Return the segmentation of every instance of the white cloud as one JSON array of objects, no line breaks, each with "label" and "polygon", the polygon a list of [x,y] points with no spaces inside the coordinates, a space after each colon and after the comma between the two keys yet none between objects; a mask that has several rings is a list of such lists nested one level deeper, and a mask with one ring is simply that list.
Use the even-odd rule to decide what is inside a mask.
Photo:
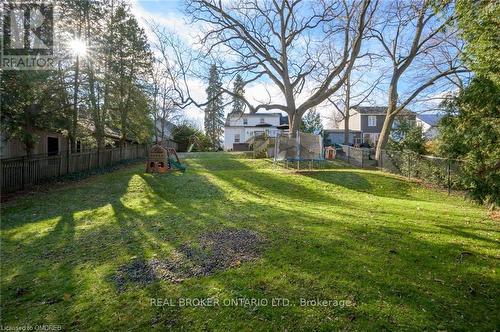
[{"label": "white cloud", "polygon": [[150,28],[149,23],[154,23],[166,28],[180,37],[189,45],[194,44],[201,32],[196,24],[188,24],[182,14],[177,11],[171,11],[167,13],[157,12],[151,12],[145,9],[141,4],[139,0],[129,0],[132,12],[137,19],[140,25],[146,32],[148,39],[151,41],[156,38]]}]

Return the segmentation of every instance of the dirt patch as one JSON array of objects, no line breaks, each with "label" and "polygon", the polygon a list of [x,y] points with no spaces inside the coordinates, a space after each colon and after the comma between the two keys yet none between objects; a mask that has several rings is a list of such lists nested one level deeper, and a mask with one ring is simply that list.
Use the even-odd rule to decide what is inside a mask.
[{"label": "dirt patch", "polygon": [[205,276],[237,266],[244,262],[259,258],[265,243],[264,239],[257,233],[249,230],[241,229],[226,229],[221,231],[208,233],[199,237],[197,241],[189,242],[182,245],[167,259],[154,258],[150,260],[135,259],[128,263],[119,267],[113,278],[119,290],[125,290],[127,283],[148,284],[160,280],[164,280],[176,283],[192,277]]}]

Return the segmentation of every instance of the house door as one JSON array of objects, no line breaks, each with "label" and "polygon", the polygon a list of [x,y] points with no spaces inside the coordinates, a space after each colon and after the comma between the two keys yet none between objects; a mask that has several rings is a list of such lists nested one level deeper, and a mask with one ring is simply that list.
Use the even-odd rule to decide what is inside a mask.
[{"label": "house door", "polygon": [[59,151],[59,141],[57,137],[47,137],[47,152],[48,156],[50,156],[57,155]]}]

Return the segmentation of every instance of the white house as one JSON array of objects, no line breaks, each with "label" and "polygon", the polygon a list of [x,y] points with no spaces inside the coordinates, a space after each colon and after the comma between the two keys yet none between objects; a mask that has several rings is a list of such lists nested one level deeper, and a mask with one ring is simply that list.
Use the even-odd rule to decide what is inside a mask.
[{"label": "white house", "polygon": [[438,135],[438,130],[437,125],[444,115],[444,114],[440,113],[436,113],[434,114],[421,114],[417,115],[416,119],[416,123],[422,127],[422,131],[427,139],[435,139]]},{"label": "white house", "polygon": [[252,114],[248,113],[231,113],[227,116],[224,131],[224,150],[229,151],[236,150],[243,143],[249,143],[253,137],[260,135],[265,133],[271,137],[275,137],[279,130],[281,124],[288,123],[288,117],[283,117],[281,113],[256,113]]}]

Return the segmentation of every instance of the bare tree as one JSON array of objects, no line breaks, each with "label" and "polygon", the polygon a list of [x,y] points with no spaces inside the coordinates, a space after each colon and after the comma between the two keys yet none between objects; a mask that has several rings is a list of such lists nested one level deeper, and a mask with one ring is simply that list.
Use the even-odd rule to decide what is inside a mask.
[{"label": "bare tree", "polygon": [[[251,112],[274,109],[288,113],[291,133],[295,133],[299,128],[302,116],[308,110],[324,102],[342,86],[358,57],[368,24],[372,17],[376,3],[371,4],[372,0],[337,1],[331,0],[314,1],[288,0],[244,0],[234,1],[204,0],[189,0],[187,8],[188,15],[207,28],[201,40],[207,53],[212,54],[220,52],[228,59],[220,65],[222,76],[234,76],[240,72],[245,79],[244,85],[257,81],[270,82],[280,91],[282,101],[252,105],[247,99],[243,100]],[[231,89],[224,89],[223,92],[233,96]]]},{"label": "bare tree", "polygon": [[155,142],[160,143],[165,141],[168,137],[166,130],[169,123],[176,121],[179,116],[179,109],[176,105],[175,97],[176,95],[172,84],[167,73],[165,71],[165,67],[159,59],[155,59],[150,76],[151,96],[151,106],[154,122]]},{"label": "bare tree", "polygon": [[395,118],[399,112],[405,108],[427,89],[443,78],[450,78],[467,70],[462,66],[459,58],[460,52],[453,42],[456,38],[457,30],[454,25],[453,10],[450,1],[437,2],[428,0],[391,1],[385,2],[385,6],[380,7],[380,19],[370,28],[371,36],[379,42],[389,64],[390,81],[388,87],[388,106],[384,123],[376,149],[376,159],[379,160],[381,152],[385,147]]},{"label": "bare tree", "polygon": [[175,33],[168,29],[153,21],[149,23],[149,27],[153,34],[154,38],[152,42],[152,46],[158,54],[156,67],[161,73],[165,91],[168,89],[169,99],[173,106],[180,109],[184,109],[192,105],[200,108],[208,104],[208,101],[202,103],[198,101],[191,95],[190,82],[190,78],[194,77],[194,73],[193,64],[199,61],[199,57],[193,55],[193,50],[182,41]]},{"label": "bare tree", "polygon": [[378,86],[383,76],[379,76],[376,80],[369,80],[365,78],[363,74],[359,74],[353,79],[353,73],[362,71],[364,69],[368,70],[372,67],[371,66],[364,66],[353,68],[353,72],[349,75],[347,77],[342,87],[336,95],[328,98],[329,103],[334,106],[332,117],[336,123],[344,120],[344,144],[349,144],[349,122],[351,115],[350,110],[359,106],[367,101]]}]

